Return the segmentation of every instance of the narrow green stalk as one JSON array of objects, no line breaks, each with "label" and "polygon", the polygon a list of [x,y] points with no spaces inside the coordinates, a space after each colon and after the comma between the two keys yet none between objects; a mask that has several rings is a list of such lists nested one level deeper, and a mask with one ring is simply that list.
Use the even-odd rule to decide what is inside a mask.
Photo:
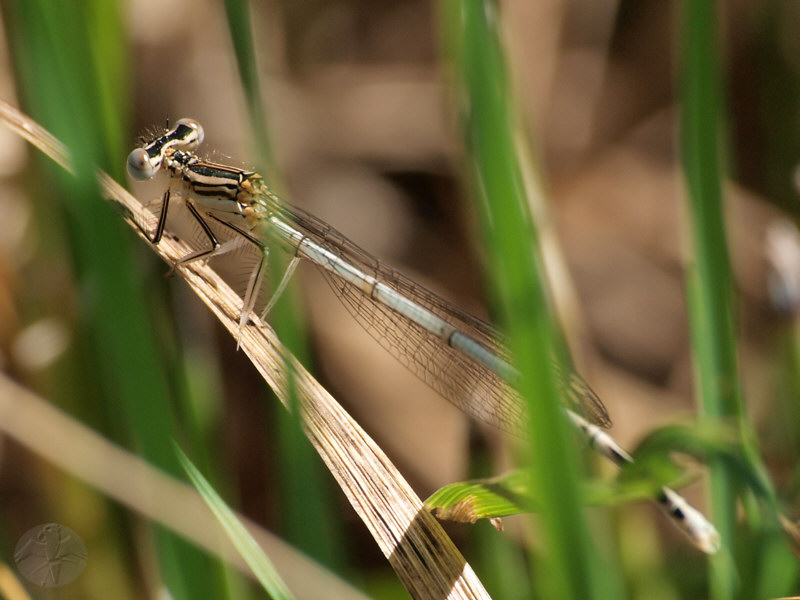
[{"label": "narrow green stalk", "polygon": [[211,511],[222,526],[231,541],[246,562],[264,590],[273,600],[294,600],[293,596],[270,559],[248,530],[200,471],[176,444],[175,448],[178,459],[195,487]]},{"label": "narrow green stalk", "polygon": [[471,180],[491,258],[493,288],[496,292],[502,322],[508,331],[512,350],[524,376],[519,391],[529,400],[532,476],[541,510],[539,519],[543,527],[547,556],[536,570],[544,597],[585,599],[609,596],[609,587],[600,583],[600,568],[581,508],[577,482],[578,471],[574,445],[560,406],[550,360],[556,330],[549,307],[543,268],[514,142],[518,127],[511,109],[511,95],[499,38],[495,3],[482,0],[448,0],[443,3],[443,20],[448,51],[454,61],[461,106],[467,107],[463,119]]},{"label": "narrow green stalk", "polygon": [[[710,422],[729,423],[736,426],[743,453],[767,488],[772,489],[755,449],[754,436],[743,407],[737,363],[732,293],[732,278],[726,240],[722,200],[722,184],[725,170],[723,149],[724,133],[722,126],[725,113],[722,89],[721,60],[717,35],[716,3],[706,0],[688,0],[682,3],[681,126],[681,150],[688,195],[691,253],[687,271],[687,282],[698,395],[703,418]],[[711,597],[720,600],[732,598],[738,593],[739,578],[730,551],[739,545],[735,525],[737,500],[742,490],[734,475],[721,461],[712,459],[710,479],[711,512],[726,549],[710,561]]]},{"label": "narrow green stalk", "polygon": [[[170,410],[172,392],[168,373],[147,312],[147,303],[119,218],[98,195],[95,173],[96,165],[106,166],[110,172],[121,173],[124,163],[122,141],[123,110],[127,102],[123,22],[119,3],[102,0],[51,2],[40,0],[19,0],[3,6],[23,100],[33,113],[68,144],[77,178],[58,172],[58,185],[49,188],[47,218],[63,219],[70,238],[71,259],[79,284],[77,338],[80,342],[82,369],[88,375],[79,406],[91,420],[103,417],[123,431],[117,433],[138,447],[147,460],[172,474],[180,470],[169,443],[176,431]],[[209,559],[189,544],[161,527],[154,528],[160,568],[173,598],[192,598],[217,588]],[[74,396],[66,401],[79,404]]]},{"label": "narrow green stalk", "polygon": [[[323,478],[321,465],[301,428],[299,411],[291,409],[289,419],[278,418],[274,425],[278,430],[277,440],[281,449],[282,493],[284,521],[288,536],[296,545],[325,564],[343,570],[343,553],[344,537],[340,532],[330,503],[325,501],[331,491]],[[282,178],[276,163],[269,136],[268,118],[261,92],[248,0],[225,0],[226,15],[248,113],[256,151],[256,163],[270,186],[280,192],[284,192]],[[276,304],[270,315],[270,321],[284,344],[306,365],[310,354],[307,344],[307,337],[295,288],[290,285]],[[270,252],[268,270],[270,295],[288,266],[287,258],[283,252]],[[290,406],[295,407],[297,398],[292,370],[288,362],[286,366],[289,374]]]},{"label": "narrow green stalk", "polygon": [[257,148],[256,155],[261,162],[259,166],[260,172],[272,180],[275,173],[274,155],[268,134],[268,122],[260,87],[250,15],[249,0],[225,0],[224,5],[241,83],[247,105],[248,113]]}]

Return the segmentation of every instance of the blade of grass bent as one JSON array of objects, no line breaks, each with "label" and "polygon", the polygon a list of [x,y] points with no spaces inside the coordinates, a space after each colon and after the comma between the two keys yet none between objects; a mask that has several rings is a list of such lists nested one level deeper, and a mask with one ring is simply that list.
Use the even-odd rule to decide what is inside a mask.
[{"label": "blade of grass bent", "polygon": [[294,598],[267,555],[250,534],[236,516],[180,448],[176,444],[176,451],[178,458],[193,484],[217,519],[224,528],[229,538],[248,565],[267,593],[276,600],[290,600]]}]

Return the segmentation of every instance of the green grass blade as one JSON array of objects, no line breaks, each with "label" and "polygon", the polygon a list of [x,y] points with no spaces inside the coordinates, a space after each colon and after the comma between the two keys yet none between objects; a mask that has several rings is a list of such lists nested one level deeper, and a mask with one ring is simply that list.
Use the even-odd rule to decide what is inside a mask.
[{"label": "green grass blade", "polygon": [[269,180],[273,180],[276,174],[272,172],[275,162],[271,144],[267,135],[268,127],[267,116],[265,112],[258,73],[249,4],[248,0],[225,0],[224,5],[240,79],[245,96],[252,129],[255,133],[254,140],[257,146],[257,155],[260,161],[259,166],[268,168],[263,174],[269,176]]},{"label": "green grass blade", "polygon": [[477,479],[449,484],[434,492],[424,503],[439,519],[473,523],[482,518],[491,519],[534,511],[534,501],[529,470],[518,470],[500,477],[487,479]]},{"label": "green grass blade", "polygon": [[[681,78],[681,145],[683,169],[688,193],[688,223],[691,252],[686,274],[698,395],[704,419],[712,424],[727,422],[734,424],[743,456],[774,507],[774,491],[756,449],[754,430],[744,409],[737,364],[731,269],[726,240],[722,199],[725,170],[725,132],[723,124],[726,113],[723,101],[722,62],[717,35],[717,4],[706,0],[690,0],[682,3]],[[737,501],[743,498],[751,528],[760,529],[765,536],[776,536],[778,531],[777,515],[773,509],[764,521],[757,513],[752,499],[741,495],[744,481],[721,457],[711,457],[710,485],[712,514],[724,544],[729,550],[754,547],[746,542],[736,526]],[[723,552],[711,559],[711,597],[720,600],[737,597],[740,581],[755,576],[749,563],[736,566],[729,553]]]},{"label": "green grass blade", "polygon": [[[290,418],[276,418],[279,439],[282,480],[281,497],[284,507],[284,521],[289,539],[307,553],[328,566],[342,570],[345,542],[345,536],[341,534],[330,503],[325,500],[332,490],[324,478],[321,466],[301,429],[298,410],[290,409]],[[269,134],[268,117],[265,110],[257,64],[249,4],[248,0],[225,0],[225,8],[231,40],[234,48],[240,80],[246,100],[257,162],[261,173],[272,188],[283,192],[282,177],[276,165]],[[310,355],[304,323],[298,308],[300,304],[296,289],[290,284],[271,311],[270,321],[284,344],[306,365]],[[284,252],[269,252],[268,274],[283,273],[288,265]],[[296,406],[293,380],[289,379],[291,406]],[[281,278],[272,276],[269,280],[270,292]]]},{"label": "green grass blade", "polygon": [[266,592],[275,600],[291,600],[293,596],[267,556],[236,516],[180,448],[176,444],[175,449],[178,459],[194,485],[227,533],[231,541],[248,564]]},{"label": "green grass blade", "polygon": [[463,120],[471,180],[491,259],[493,288],[496,292],[502,322],[508,331],[512,350],[523,374],[520,390],[530,406],[532,474],[547,551],[547,567],[541,575],[545,597],[576,598],[613,597],[618,586],[609,579],[601,584],[601,568],[581,510],[575,449],[559,404],[549,358],[555,345],[556,331],[549,308],[542,266],[515,143],[520,130],[512,111],[512,100],[498,33],[498,17],[495,3],[481,0],[443,1],[442,23],[449,28],[444,33],[449,53],[454,62],[458,93],[464,97],[459,103],[466,108]]},{"label": "green grass blade", "polygon": [[[88,400],[82,408],[93,420],[103,415],[117,431],[117,436],[129,439],[149,461],[172,473],[180,472],[168,442],[176,433],[169,405],[172,395],[169,375],[147,311],[148,302],[129,248],[129,239],[113,210],[99,198],[94,170],[99,164],[118,174],[123,170],[125,149],[120,144],[126,132],[122,111],[127,104],[123,17],[118,1],[54,2],[27,0],[6,5],[22,96],[36,114],[66,141],[77,178],[56,170],[56,183],[48,191],[46,214],[63,219],[69,238],[72,263],[77,276],[80,368],[87,376],[79,396]],[[194,598],[215,587],[209,561],[191,545],[156,526],[156,540],[162,573],[174,598]],[[53,168],[48,164],[42,168],[47,172]]]},{"label": "green grass blade", "polygon": [[[642,453],[636,455],[636,462],[622,470],[616,480],[594,479],[581,482],[581,497],[585,505],[608,506],[653,500],[664,486],[679,488],[691,482],[692,478],[666,455],[666,448],[685,448],[687,443],[697,446],[704,446],[702,454],[719,456],[730,464],[730,468],[739,472],[757,494],[764,489],[735,450],[717,439],[696,439],[691,431],[680,429],[663,431],[648,438],[648,448]],[[492,519],[525,513],[538,512],[540,503],[529,469],[512,471],[501,476],[450,483],[437,490],[424,503],[439,519],[465,523],[474,523],[480,519]],[[502,528],[500,522],[492,522],[498,529]]]}]

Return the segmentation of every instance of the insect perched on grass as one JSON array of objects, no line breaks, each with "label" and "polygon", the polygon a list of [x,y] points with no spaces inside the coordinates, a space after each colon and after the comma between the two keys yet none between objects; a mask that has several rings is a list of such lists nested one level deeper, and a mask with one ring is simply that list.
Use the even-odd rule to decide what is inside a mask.
[{"label": "insect perched on grass", "polygon": [[[251,274],[244,294],[239,327],[245,328],[257,302],[270,250],[279,248],[293,256],[282,279],[261,315],[267,314],[302,258],[317,266],[350,313],[390,353],[437,392],[474,418],[516,435],[525,435],[524,403],[514,389],[521,375],[510,362],[502,335],[491,325],[473,316],[378,260],[320,219],[276,197],[258,173],[203,160],[193,152],[205,137],[199,122],[181,118],[173,128],[130,153],[127,168],[133,179],[147,180],[163,169],[173,180],[163,196],[159,218],[150,242],[158,244],[164,232],[172,195],[183,201],[207,238],[208,245],[180,258],[178,264],[214,257],[248,242],[258,249],[261,257]],[[570,422],[588,439],[590,446],[620,466],[632,460],[629,454],[602,429],[611,423],[601,399],[580,376],[553,363],[566,405],[564,411]],[[677,493],[664,487],[655,500],[700,549],[715,552],[720,542],[715,528]],[[218,225],[234,235],[222,244],[214,230]]]}]

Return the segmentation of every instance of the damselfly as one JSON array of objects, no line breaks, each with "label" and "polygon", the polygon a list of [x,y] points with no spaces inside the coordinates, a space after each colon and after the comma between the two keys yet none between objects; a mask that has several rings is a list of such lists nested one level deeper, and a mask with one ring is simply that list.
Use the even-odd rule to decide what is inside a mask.
[{"label": "damselfly", "polygon": [[[159,218],[150,242],[157,245],[163,235],[172,194],[184,202],[205,235],[209,245],[182,258],[178,264],[213,257],[248,242],[260,251],[260,260],[250,276],[243,300],[239,329],[244,328],[257,303],[270,247],[278,246],[293,256],[278,288],[262,313],[268,312],[301,258],[316,264],[350,313],[387,350],[438,393],[475,418],[517,435],[524,435],[524,404],[514,388],[521,374],[511,363],[501,335],[495,328],[445,300],[367,253],[325,222],[277,197],[257,173],[202,160],[193,151],[205,138],[201,125],[192,119],[180,119],[173,128],[129,154],[128,171],[135,180],[151,179],[160,170],[165,170],[173,179],[163,197]],[[587,383],[575,373],[556,367],[556,374],[568,406],[564,411],[574,426],[586,436],[591,446],[619,466],[632,460],[629,454],[600,427],[611,424],[603,403]],[[656,499],[664,511],[679,525],[697,547],[709,553],[716,551],[720,538],[712,525],[677,493],[664,487]],[[235,235],[222,244],[214,230],[218,225]]]}]

